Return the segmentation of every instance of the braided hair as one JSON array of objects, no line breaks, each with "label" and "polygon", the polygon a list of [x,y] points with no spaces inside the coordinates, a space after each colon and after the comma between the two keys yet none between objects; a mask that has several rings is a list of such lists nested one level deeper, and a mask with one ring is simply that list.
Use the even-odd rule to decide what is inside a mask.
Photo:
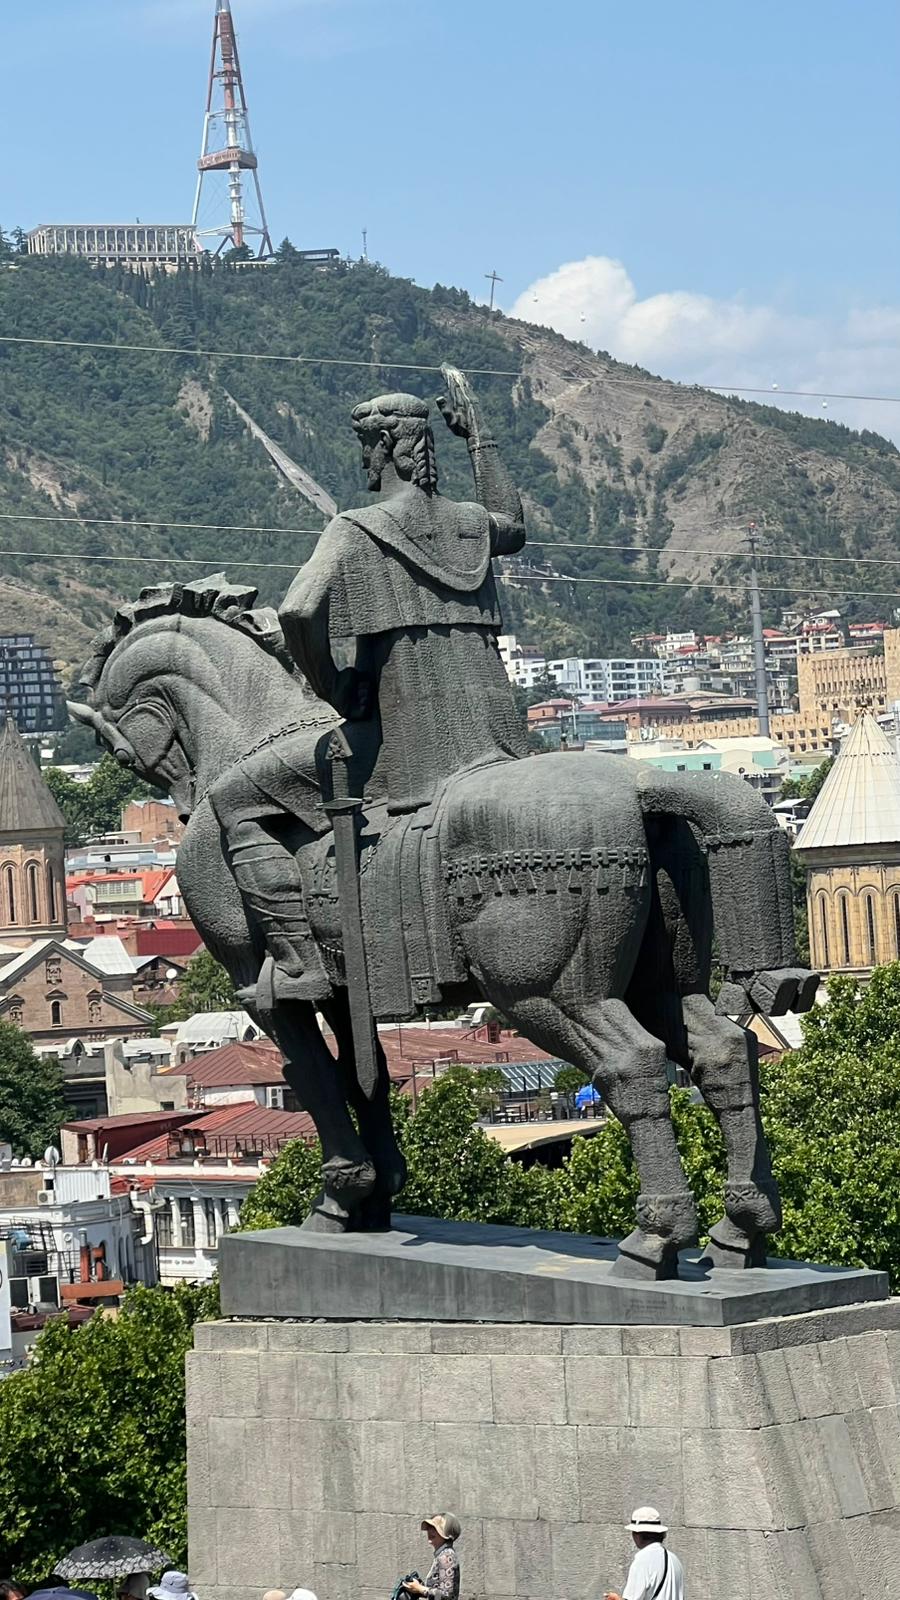
[{"label": "braided hair", "polygon": [[353,427],[361,439],[375,444],[382,433],[386,433],[391,442],[391,455],[399,476],[431,494],[436,490],[438,481],[433,432],[428,422],[428,405],[416,397],[403,394],[390,394],[381,396],[357,406],[351,414]]}]

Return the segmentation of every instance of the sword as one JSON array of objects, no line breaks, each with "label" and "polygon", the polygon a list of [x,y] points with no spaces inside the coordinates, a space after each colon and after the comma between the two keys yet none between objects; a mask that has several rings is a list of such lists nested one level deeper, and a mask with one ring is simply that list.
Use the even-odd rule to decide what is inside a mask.
[{"label": "sword", "polygon": [[349,794],[349,763],[352,751],[343,729],[336,727],[329,741],[327,757],[331,766],[333,798],[323,804],[323,810],[332,820],[345,969],[348,992],[357,1079],[366,1099],[373,1099],[378,1081],[378,1065],[376,1037],[368,977],[360,892],[357,825],[364,799]]}]

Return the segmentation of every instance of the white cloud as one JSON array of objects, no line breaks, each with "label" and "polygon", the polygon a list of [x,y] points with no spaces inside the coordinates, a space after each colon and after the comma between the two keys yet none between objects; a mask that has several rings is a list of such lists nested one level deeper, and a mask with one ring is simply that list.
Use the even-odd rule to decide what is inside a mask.
[{"label": "white cloud", "polygon": [[687,382],[743,385],[765,389],[778,404],[778,389],[813,390],[814,398],[784,400],[782,404],[859,428],[872,428],[900,442],[900,405],[854,400],[821,402],[823,390],[857,394],[897,394],[900,390],[900,306],[852,307],[841,317],[816,316],[746,301],[742,296],[720,299],[684,290],[666,291],[641,299],[624,264],[606,256],[592,256],[565,264],[528,287],[508,310],[511,316],[550,327],[623,360]]}]

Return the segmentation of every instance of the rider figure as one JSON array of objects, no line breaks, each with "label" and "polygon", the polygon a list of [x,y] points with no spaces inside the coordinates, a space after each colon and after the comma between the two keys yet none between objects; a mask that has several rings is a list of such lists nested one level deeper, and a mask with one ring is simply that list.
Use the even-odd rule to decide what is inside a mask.
[{"label": "rider figure", "polygon": [[[279,615],[288,648],[318,695],[346,717],[363,717],[376,707],[381,722],[382,760],[391,814],[413,811],[429,803],[451,773],[525,754],[524,736],[496,641],[501,622],[491,558],[519,550],[526,540],[520,499],[459,375],[448,370],[452,402],[437,401],[450,429],[467,440],[475,480],[476,502],[455,502],[439,495],[427,403],[409,394],[385,394],[356,407],[352,414],[371,491],[380,492],[376,504],[335,516],[289,589]],[[339,670],[332,650],[334,640],[355,641],[355,666]]]},{"label": "rider figure", "polygon": [[[525,536],[520,500],[460,378],[448,373],[455,404],[437,402],[451,430],[468,440],[478,503],[458,503],[439,496],[427,404],[409,395],[385,395],[357,407],[351,417],[361,441],[370,490],[382,491],[376,505],[335,517],[288,592],[280,618],[291,651],[315,692],[348,720],[364,719],[378,702],[390,811],[407,812],[428,803],[443,780],[455,771],[526,753],[513,697],[495,642],[501,621],[490,558],[521,549]],[[317,748],[328,725],[320,706],[300,700],[297,719],[224,771],[209,792],[236,882],[274,962],[274,994],[281,999],[321,1000],[331,987],[307,919],[301,875],[294,852],[297,822],[316,836],[329,826],[318,801]],[[332,639],[356,640],[356,666],[340,670],[333,660]]]}]

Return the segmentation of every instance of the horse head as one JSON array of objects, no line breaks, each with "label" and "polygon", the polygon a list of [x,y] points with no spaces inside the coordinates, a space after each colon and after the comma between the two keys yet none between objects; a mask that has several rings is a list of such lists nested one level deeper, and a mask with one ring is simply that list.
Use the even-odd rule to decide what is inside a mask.
[{"label": "horse head", "polygon": [[224,573],[188,584],[168,584],[142,590],[138,600],[117,610],[111,627],[100,634],[67,703],[72,718],[89,726],[120,763],[169,793],[186,820],[213,778],[270,731],[274,733],[298,712],[298,701],[312,701],[311,691],[287,655],[274,612],[253,608],[257,590],[228,584]]}]

